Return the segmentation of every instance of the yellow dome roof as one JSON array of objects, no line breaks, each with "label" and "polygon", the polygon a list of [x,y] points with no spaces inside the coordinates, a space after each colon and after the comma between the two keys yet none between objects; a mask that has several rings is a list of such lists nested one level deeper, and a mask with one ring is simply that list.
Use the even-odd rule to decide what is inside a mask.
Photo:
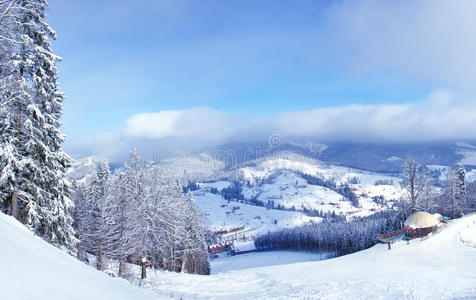
[{"label": "yellow dome roof", "polygon": [[405,221],[404,225],[412,228],[422,228],[431,227],[436,225],[440,223],[440,222],[436,217],[429,213],[425,212],[417,212],[408,217],[409,218]]}]

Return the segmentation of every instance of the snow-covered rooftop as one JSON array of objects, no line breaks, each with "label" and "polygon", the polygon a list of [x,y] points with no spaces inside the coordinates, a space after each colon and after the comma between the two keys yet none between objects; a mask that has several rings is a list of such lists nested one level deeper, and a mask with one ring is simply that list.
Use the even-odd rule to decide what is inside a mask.
[{"label": "snow-covered rooftop", "polygon": [[441,222],[436,218],[436,217],[431,214],[427,212],[417,212],[408,217],[409,218],[405,221],[404,225],[408,227],[415,228],[423,228],[435,226]]}]

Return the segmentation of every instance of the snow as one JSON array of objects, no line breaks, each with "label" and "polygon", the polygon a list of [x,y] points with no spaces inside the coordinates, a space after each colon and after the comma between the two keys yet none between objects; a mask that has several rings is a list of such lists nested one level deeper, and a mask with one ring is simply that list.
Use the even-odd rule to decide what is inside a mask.
[{"label": "snow", "polygon": [[327,253],[313,253],[307,252],[285,251],[273,251],[269,252],[256,252],[231,256],[219,252],[219,257],[211,260],[211,273],[216,274],[239,270],[252,269],[260,267],[280,265],[304,262],[317,261],[331,257],[331,254]]},{"label": "snow", "polygon": [[[290,228],[302,225],[311,221],[320,222],[322,219],[318,217],[310,217],[301,212],[287,211],[271,209],[242,203],[233,201],[228,202],[220,195],[213,194],[202,190],[192,192],[196,205],[205,217],[205,224],[210,230],[215,231],[222,229],[229,230],[236,227],[245,226],[244,230],[235,235],[240,238],[244,235],[247,237],[254,236],[260,233],[264,233],[284,228]],[[239,209],[233,210],[233,206],[239,206]]]},{"label": "snow", "polygon": [[328,165],[320,161],[296,155],[283,154],[276,157],[270,157],[257,162],[256,165],[241,168],[239,171],[244,179],[252,183],[256,182],[258,179],[262,179],[267,177],[277,170],[283,169],[291,171],[296,171],[315,176],[321,176],[326,179],[331,179],[335,180],[337,184],[346,184],[351,179],[355,177],[359,179],[362,184],[373,184],[378,180],[385,180],[399,182],[399,178],[392,176],[354,169],[340,166]]},{"label": "snow", "polygon": [[[399,178],[377,173],[368,172],[337,166],[325,165],[319,161],[298,156],[294,157],[274,157],[258,160],[254,163],[238,169],[238,173],[251,184],[242,184],[242,194],[246,200],[256,199],[267,205],[272,202],[275,207],[280,206],[287,209],[293,209],[297,211],[286,211],[255,206],[232,201],[229,203],[219,195],[209,193],[211,188],[216,188],[220,191],[232,183],[224,180],[199,184],[201,188],[193,193],[197,205],[207,220],[206,226],[213,231],[244,226],[247,238],[269,231],[302,225],[310,221],[321,222],[320,218],[308,216],[302,212],[303,208],[312,209],[326,213],[334,213],[343,215],[349,218],[354,217],[364,217],[386,208],[385,204],[375,202],[373,197],[383,196],[387,201],[400,199],[405,192],[399,184]],[[357,207],[330,188],[310,184],[296,172],[301,172],[346,184],[354,177],[358,178],[357,184],[350,184],[358,198],[360,205]],[[385,181],[393,184],[374,185],[376,181]],[[233,206],[240,206],[239,210],[233,210]]]},{"label": "snow", "polygon": [[0,213],[0,298],[6,300],[15,300],[46,299],[50,300],[61,299],[138,299],[164,299],[164,296],[155,294],[150,291],[134,287],[125,280],[113,278],[81,262],[64,252],[50,245],[35,235],[13,218]]},{"label": "snow", "polygon": [[99,164],[103,162],[108,163],[107,160],[94,156],[83,158],[82,159],[74,160],[70,168],[67,170],[66,175],[69,179],[77,180],[80,184],[89,184],[93,179],[95,175],[96,170]]},{"label": "snow", "polygon": [[[307,181],[296,174],[288,171],[283,171],[278,177],[273,180],[273,183],[250,187],[244,187],[243,192],[245,198],[250,199],[257,196],[257,199],[266,203],[271,199],[277,207],[278,204],[287,208],[295,207],[297,209],[301,209],[305,207],[309,209],[322,209],[326,211],[332,208],[329,204],[331,202],[338,202],[342,199],[341,195],[325,187],[307,184]],[[325,207],[320,204],[323,202],[327,203]],[[346,203],[347,205],[351,205],[350,203]]]},{"label": "snow", "polygon": [[240,257],[224,258],[236,264],[238,270],[242,263],[246,269],[232,271],[218,261],[216,267],[221,273],[209,276],[201,276],[163,272],[152,273],[149,283],[150,288],[164,295],[172,295],[186,299],[362,299],[443,299],[462,298],[473,299],[476,295],[476,249],[464,245],[459,239],[460,232],[469,225],[476,221],[476,215],[456,221],[441,232],[425,240],[412,240],[409,245],[404,242],[397,242],[392,245],[392,250],[388,251],[386,245],[380,244],[366,250],[334,259],[286,264],[279,264],[280,258],[276,258],[277,264],[265,267],[251,268],[253,261],[258,265],[263,261],[273,261],[273,254],[267,252]]},{"label": "snow", "polygon": [[292,253],[276,252],[251,253],[241,256],[220,258],[211,264],[215,267],[214,275],[207,276],[148,270],[148,279],[142,282],[143,289],[132,287],[124,280],[112,278],[76,260],[64,252],[49,245],[31,233],[10,217],[0,214],[0,288],[2,299],[12,300],[26,299],[164,299],[168,297],[188,299],[429,299],[474,298],[476,294],[476,249],[465,245],[460,239],[470,233],[474,241],[476,214],[452,222],[443,230],[429,238],[395,243],[389,252],[386,245],[380,244],[366,250],[337,258],[314,262],[319,256],[305,253],[297,255]]},{"label": "snow", "polygon": [[[292,171],[286,170],[280,170],[277,175],[270,183],[258,184],[243,187],[243,194],[246,199],[256,198],[266,204],[270,201],[274,202],[274,206],[280,205],[286,208],[295,208],[302,211],[303,208],[321,210],[325,213],[347,214],[354,216],[367,216],[385,207],[376,203],[372,197],[382,196],[388,201],[396,200],[402,197],[404,190],[398,183],[400,179],[380,174],[367,172],[359,173],[350,173],[362,181],[357,184],[349,184],[354,190],[359,199],[360,207],[353,206],[352,203],[346,200],[342,201],[343,196],[328,188],[320,186],[308,184],[306,180]],[[327,178],[333,178],[340,182],[346,182],[353,176],[349,176],[339,167],[326,168]],[[374,185],[376,180],[386,180],[394,184]],[[248,167],[247,172],[252,172],[253,168]],[[254,173],[260,173],[256,170]]]},{"label": "snow", "polygon": [[472,221],[474,222],[472,224],[468,224],[466,228],[461,231],[460,235],[460,239],[465,245],[476,248],[476,221]]},{"label": "snow", "polygon": [[475,166],[476,164],[476,146],[474,146],[470,144],[462,142],[458,142],[457,144],[456,142],[456,148],[457,146],[455,153],[462,156],[461,160],[456,164],[463,165],[470,165]]},{"label": "snow", "polygon": [[397,161],[402,161],[402,159],[396,156],[391,156],[383,160],[386,161],[392,162]]},{"label": "snow", "polygon": [[227,181],[214,181],[216,182],[199,183],[199,187],[202,188],[209,188],[207,189],[215,188],[220,192],[231,185],[231,182]]},{"label": "snow", "polygon": [[248,251],[252,251],[256,250],[256,248],[253,240],[249,241],[235,241],[232,246],[232,249],[234,249],[236,253]]}]

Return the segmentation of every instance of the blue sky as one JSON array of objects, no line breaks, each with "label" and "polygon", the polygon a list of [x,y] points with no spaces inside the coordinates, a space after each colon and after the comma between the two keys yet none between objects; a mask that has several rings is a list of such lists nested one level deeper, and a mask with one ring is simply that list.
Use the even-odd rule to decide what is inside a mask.
[{"label": "blue sky", "polygon": [[[303,127],[307,124],[284,123],[277,127],[266,125],[270,122],[282,123],[289,114],[315,112],[309,119],[311,127],[317,118],[333,121],[325,114],[330,109],[346,110],[356,106],[384,108],[389,105],[417,105],[444,95],[446,103],[470,103],[474,84],[476,39],[469,34],[476,27],[470,12],[475,7],[474,2],[422,1],[260,1],[186,1],[179,0],[95,1],[50,0],[49,22],[57,32],[59,38],[54,43],[55,52],[65,59],[59,64],[61,88],[69,96],[65,102],[63,130],[69,137],[66,150],[73,151],[86,140],[102,139],[106,136],[117,142],[133,138],[188,137],[181,129],[205,122],[203,130],[218,131],[226,124],[227,132],[217,133],[218,138],[209,140],[218,143],[253,132],[259,138],[276,130],[285,131],[290,127]],[[320,136],[328,138],[343,133],[326,130],[332,126],[325,124],[314,131],[288,132],[290,136]],[[143,133],[145,123],[130,129],[132,123],[139,122],[144,114],[154,119],[162,131],[154,135]],[[374,132],[362,132],[345,138],[378,137]],[[230,124],[241,122],[251,123],[255,129]],[[399,136],[398,140],[415,139],[419,136]],[[213,123],[207,117],[211,111],[218,121]],[[450,134],[433,139],[450,138]],[[185,117],[194,121],[183,121]]]}]

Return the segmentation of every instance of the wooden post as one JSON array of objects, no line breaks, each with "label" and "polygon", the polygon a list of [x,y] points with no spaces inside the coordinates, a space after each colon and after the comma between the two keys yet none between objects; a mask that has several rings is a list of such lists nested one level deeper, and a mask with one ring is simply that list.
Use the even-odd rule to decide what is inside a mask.
[{"label": "wooden post", "polygon": [[102,251],[98,251],[96,264],[97,270],[102,270]]},{"label": "wooden post", "polygon": [[146,264],[145,262],[141,262],[142,269],[141,272],[141,279],[146,279]]},{"label": "wooden post", "polygon": [[11,202],[11,212],[12,216],[16,219],[18,219],[18,195],[17,191],[14,191]]},{"label": "wooden post", "polygon": [[121,260],[123,259],[120,259],[119,266],[119,277],[121,277],[121,279],[124,275],[124,267],[125,265],[123,261]]}]

